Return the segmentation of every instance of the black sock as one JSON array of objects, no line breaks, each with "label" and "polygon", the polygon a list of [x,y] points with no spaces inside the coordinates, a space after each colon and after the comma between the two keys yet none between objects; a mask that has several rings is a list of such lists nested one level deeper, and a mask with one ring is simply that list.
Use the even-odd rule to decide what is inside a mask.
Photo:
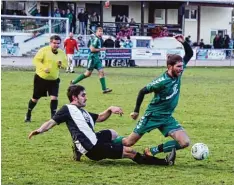
[{"label": "black sock", "polygon": [[58,104],[58,100],[51,100],[50,106],[51,112],[51,118],[55,115],[57,108]]},{"label": "black sock", "polygon": [[161,145],[158,145],[158,148],[159,152],[163,152],[163,144],[159,144]]},{"label": "black sock", "polygon": [[154,165],[168,165],[168,164],[165,159],[160,159],[155,157],[149,156],[144,156],[139,153],[137,153],[133,160],[135,162],[139,164]]},{"label": "black sock", "polygon": [[30,99],[28,104],[28,108],[27,115],[29,117],[31,117],[31,113],[34,107],[36,106],[37,102],[33,102],[32,99]]}]

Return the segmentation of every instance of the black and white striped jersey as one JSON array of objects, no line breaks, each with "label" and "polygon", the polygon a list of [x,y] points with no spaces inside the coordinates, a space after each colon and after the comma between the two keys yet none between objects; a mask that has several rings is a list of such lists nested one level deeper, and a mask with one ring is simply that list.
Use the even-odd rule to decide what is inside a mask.
[{"label": "black and white striped jersey", "polygon": [[98,114],[96,114],[90,113],[81,108],[78,108],[76,105],[68,104],[62,107],[55,115],[52,119],[58,124],[65,122],[74,142],[76,145],[78,149],[82,154],[86,154],[89,150],[91,150],[93,146],[97,143],[97,139],[96,135],[94,131],[94,126],[96,121],[98,117]]}]

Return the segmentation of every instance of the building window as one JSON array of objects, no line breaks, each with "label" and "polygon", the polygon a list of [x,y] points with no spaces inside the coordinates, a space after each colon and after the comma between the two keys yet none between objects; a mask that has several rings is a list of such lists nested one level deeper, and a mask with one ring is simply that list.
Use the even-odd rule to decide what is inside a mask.
[{"label": "building window", "polygon": [[190,7],[189,9],[189,7],[185,9],[185,19],[196,20],[197,18],[197,9],[193,7],[194,8]]},{"label": "building window", "polygon": [[156,9],[155,12],[155,18],[158,19],[163,19],[163,10],[161,9]]},{"label": "building window", "polygon": [[190,10],[188,9],[186,9],[185,12],[185,19],[189,19],[190,18],[189,15]]},{"label": "building window", "polygon": [[197,19],[197,10],[191,10],[191,19]]},{"label": "building window", "polygon": [[11,1],[6,1],[6,14],[12,15],[14,14],[19,15],[23,14],[22,13],[25,9],[25,2],[21,2],[17,1],[19,2]]},{"label": "building window", "polygon": [[125,15],[127,17],[129,17],[129,6],[127,5],[112,5],[112,17],[116,17],[118,15],[122,16]]}]

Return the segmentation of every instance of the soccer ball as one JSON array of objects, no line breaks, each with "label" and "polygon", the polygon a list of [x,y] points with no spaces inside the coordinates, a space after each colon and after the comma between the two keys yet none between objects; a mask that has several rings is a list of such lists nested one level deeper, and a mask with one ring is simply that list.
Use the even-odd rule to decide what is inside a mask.
[{"label": "soccer ball", "polygon": [[207,158],[209,154],[209,150],[206,144],[201,143],[197,143],[193,145],[191,151],[192,156],[196,159],[198,160],[202,160]]}]

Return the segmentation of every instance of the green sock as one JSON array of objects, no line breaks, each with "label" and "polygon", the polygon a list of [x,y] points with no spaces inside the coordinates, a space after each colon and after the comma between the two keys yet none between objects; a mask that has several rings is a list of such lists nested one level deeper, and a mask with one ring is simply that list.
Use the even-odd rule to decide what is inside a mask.
[{"label": "green sock", "polygon": [[121,136],[118,136],[116,139],[112,140],[112,143],[117,144],[122,144],[122,139],[125,137]]},{"label": "green sock", "polygon": [[166,153],[167,152],[171,152],[173,148],[177,148],[175,149],[177,150],[181,149],[181,147],[177,141],[173,140],[169,141],[163,144],[159,145],[156,147],[154,147],[150,148],[150,153],[151,151],[152,155],[156,155],[158,153],[162,152]]},{"label": "green sock", "polygon": [[169,152],[171,152],[173,148],[176,148],[176,150],[182,149],[181,148],[180,144],[176,141],[174,140],[170,140],[172,141],[169,141],[163,144],[163,151],[164,153]]},{"label": "green sock", "polygon": [[103,78],[100,78],[100,82],[102,87],[102,90],[106,90],[106,88],[105,77],[101,77]]},{"label": "green sock", "polygon": [[72,81],[72,84],[75,84],[86,78],[87,77],[83,74],[81,74],[81,75],[76,78],[76,79]]}]

